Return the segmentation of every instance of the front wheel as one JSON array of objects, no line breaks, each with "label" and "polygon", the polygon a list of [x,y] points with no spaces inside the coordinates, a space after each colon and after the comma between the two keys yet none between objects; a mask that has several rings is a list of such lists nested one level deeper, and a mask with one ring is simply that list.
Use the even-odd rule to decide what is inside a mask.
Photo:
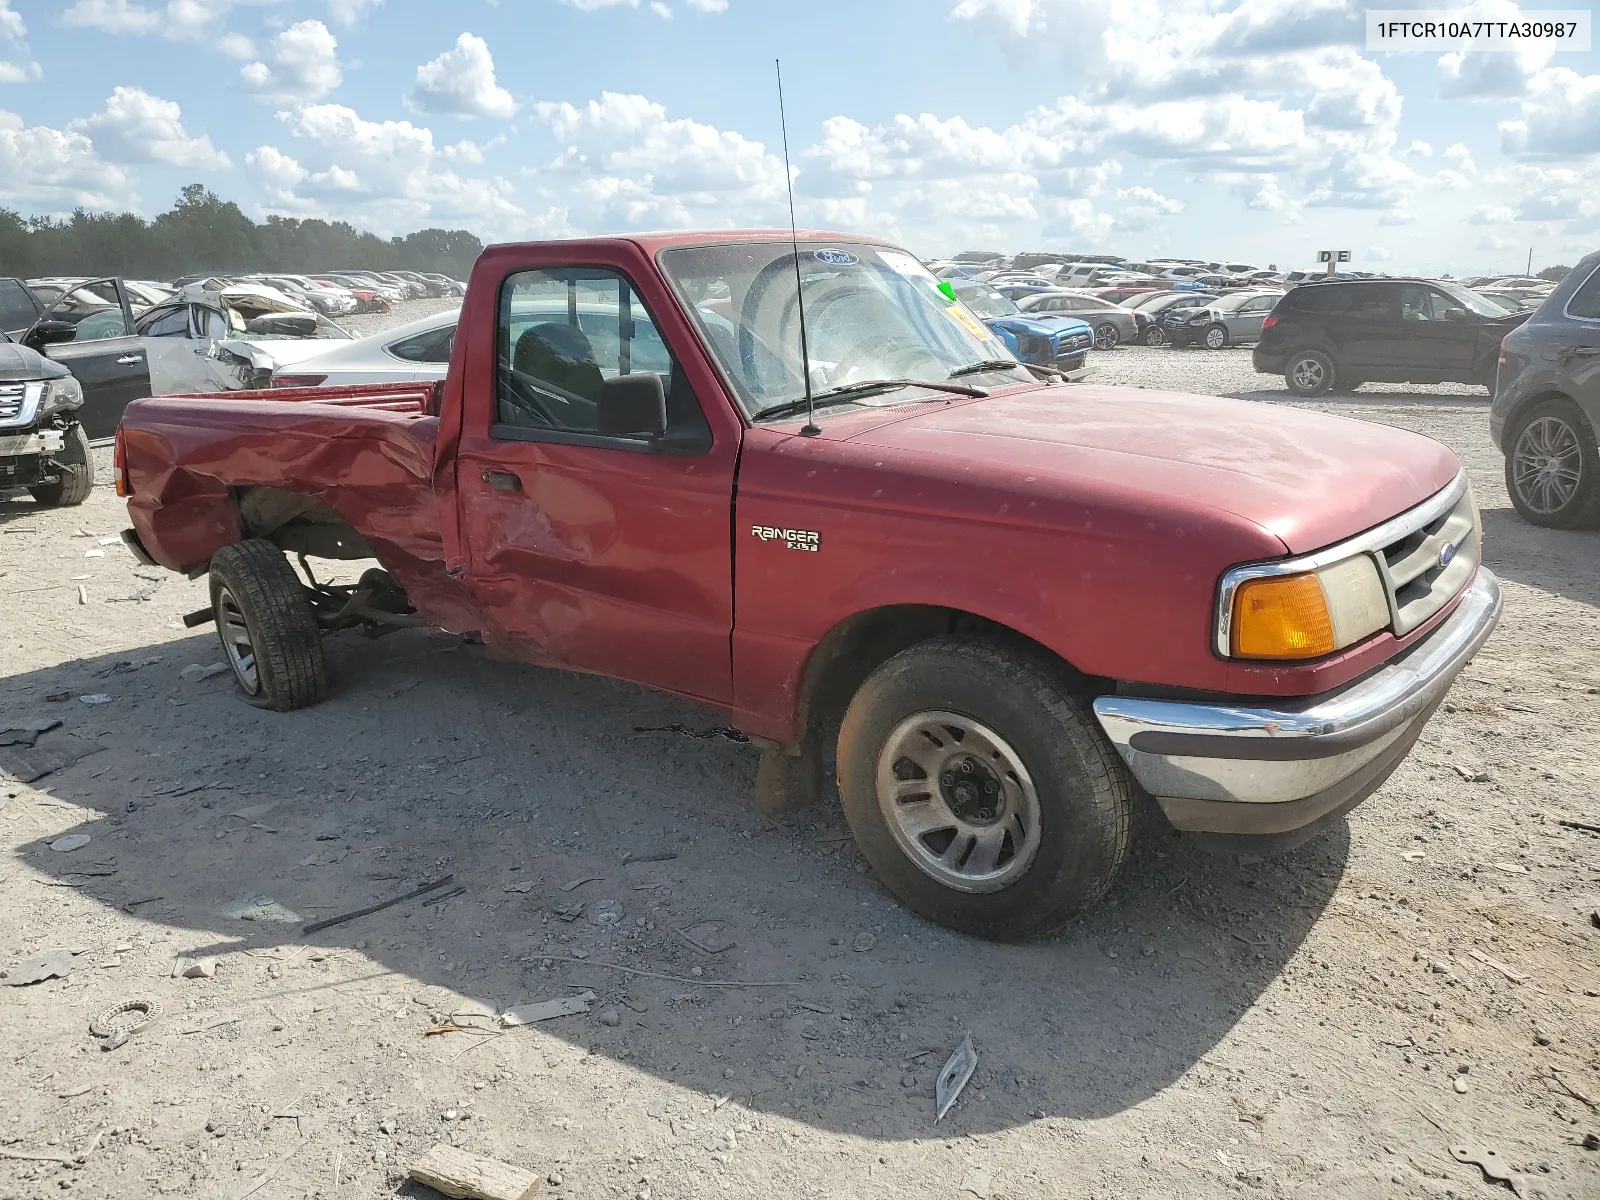
[{"label": "front wheel", "polygon": [[1098,325],[1093,332],[1093,345],[1096,350],[1107,351],[1115,348],[1120,343],[1120,335],[1116,326],[1108,322]]},{"label": "front wheel", "polygon": [[1222,324],[1213,324],[1205,329],[1203,335],[1203,345],[1210,350],[1220,350],[1227,347],[1229,342],[1227,329]]},{"label": "front wheel", "polygon": [[1162,346],[1167,340],[1163,330],[1158,326],[1153,326],[1145,332],[1142,339],[1144,345],[1154,347]]},{"label": "front wheel", "polygon": [[94,474],[89,441],[81,425],[74,424],[65,431],[63,449],[52,457],[59,477],[55,483],[36,485],[29,490],[37,504],[51,507],[82,505],[92,493]]},{"label": "front wheel", "polygon": [[846,710],[838,741],[838,784],[846,816],[856,840],[879,880],[915,913],[964,933],[997,940],[1018,940],[1050,933],[1091,908],[1109,888],[1128,852],[1133,795],[1127,771],[1084,707],[1044,667],[987,641],[953,637],[923,642],[891,658],[867,678]]},{"label": "front wheel", "polygon": [[277,546],[263,539],[248,539],[225,547],[211,559],[210,592],[219,639],[238,686],[250,704],[282,713],[315,704],[326,696],[328,687],[324,654],[314,612],[303,586]]},{"label": "front wheel", "polygon": [[1327,355],[1319,351],[1300,351],[1291,356],[1285,374],[1286,383],[1290,392],[1298,396],[1309,397],[1321,396],[1329,391],[1334,384],[1335,372],[1334,365]]},{"label": "front wheel", "polygon": [[1516,509],[1523,518],[1534,525],[1560,529],[1600,529],[1600,463],[1596,435],[1581,409],[1569,399],[1560,398],[1537,403],[1520,415],[1505,440],[1508,451],[1505,463],[1506,486]]}]

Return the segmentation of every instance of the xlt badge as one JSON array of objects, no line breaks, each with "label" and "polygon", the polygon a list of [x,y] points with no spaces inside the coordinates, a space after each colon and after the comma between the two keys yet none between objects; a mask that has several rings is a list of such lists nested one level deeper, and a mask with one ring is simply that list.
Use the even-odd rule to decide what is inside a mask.
[{"label": "xlt badge", "polygon": [[815,531],[777,528],[759,525],[753,525],[751,532],[754,537],[764,542],[782,541],[787,549],[814,553],[820,551],[820,534]]}]

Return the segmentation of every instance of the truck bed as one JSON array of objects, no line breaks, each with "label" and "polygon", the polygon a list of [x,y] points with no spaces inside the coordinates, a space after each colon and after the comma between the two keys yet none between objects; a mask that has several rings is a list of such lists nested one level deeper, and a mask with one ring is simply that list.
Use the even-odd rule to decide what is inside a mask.
[{"label": "truck bed", "polygon": [[441,516],[446,516],[435,487],[439,384],[426,382],[165,396],[140,399],[127,406],[120,435],[131,522],[144,548],[157,563],[185,573],[204,566],[219,548],[243,537],[269,535],[290,522],[330,529],[346,524],[355,536],[340,557],[375,556],[399,579],[418,610],[432,622],[455,631],[477,628],[476,612],[464,589],[447,575]]}]

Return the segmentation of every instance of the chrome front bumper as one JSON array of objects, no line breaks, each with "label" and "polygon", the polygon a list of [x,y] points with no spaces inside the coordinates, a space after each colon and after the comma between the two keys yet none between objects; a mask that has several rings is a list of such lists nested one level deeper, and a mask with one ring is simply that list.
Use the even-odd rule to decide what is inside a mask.
[{"label": "chrome front bumper", "polygon": [[1345,688],[1270,708],[1104,695],[1093,703],[1099,722],[1141,786],[1158,801],[1171,823],[1182,831],[1217,834],[1288,835],[1349,809],[1373,792],[1403,759],[1456,676],[1489,637],[1502,610],[1499,580],[1481,567],[1453,612],[1439,627],[1403,655]]}]

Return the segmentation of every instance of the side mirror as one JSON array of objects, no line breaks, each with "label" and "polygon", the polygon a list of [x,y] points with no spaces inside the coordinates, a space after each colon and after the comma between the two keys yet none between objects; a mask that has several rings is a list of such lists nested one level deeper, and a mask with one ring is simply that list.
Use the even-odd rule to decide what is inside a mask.
[{"label": "side mirror", "polygon": [[665,434],[667,422],[665,391],[660,375],[653,372],[636,372],[604,380],[597,404],[597,431],[601,436],[659,438]]},{"label": "side mirror", "polygon": [[1468,318],[1465,309],[1457,307],[1446,308],[1442,316],[1446,321],[1457,322],[1465,321]]},{"label": "side mirror", "polygon": [[29,330],[23,339],[25,344],[36,350],[44,346],[74,341],[78,328],[70,321],[47,319],[41,319]]}]

